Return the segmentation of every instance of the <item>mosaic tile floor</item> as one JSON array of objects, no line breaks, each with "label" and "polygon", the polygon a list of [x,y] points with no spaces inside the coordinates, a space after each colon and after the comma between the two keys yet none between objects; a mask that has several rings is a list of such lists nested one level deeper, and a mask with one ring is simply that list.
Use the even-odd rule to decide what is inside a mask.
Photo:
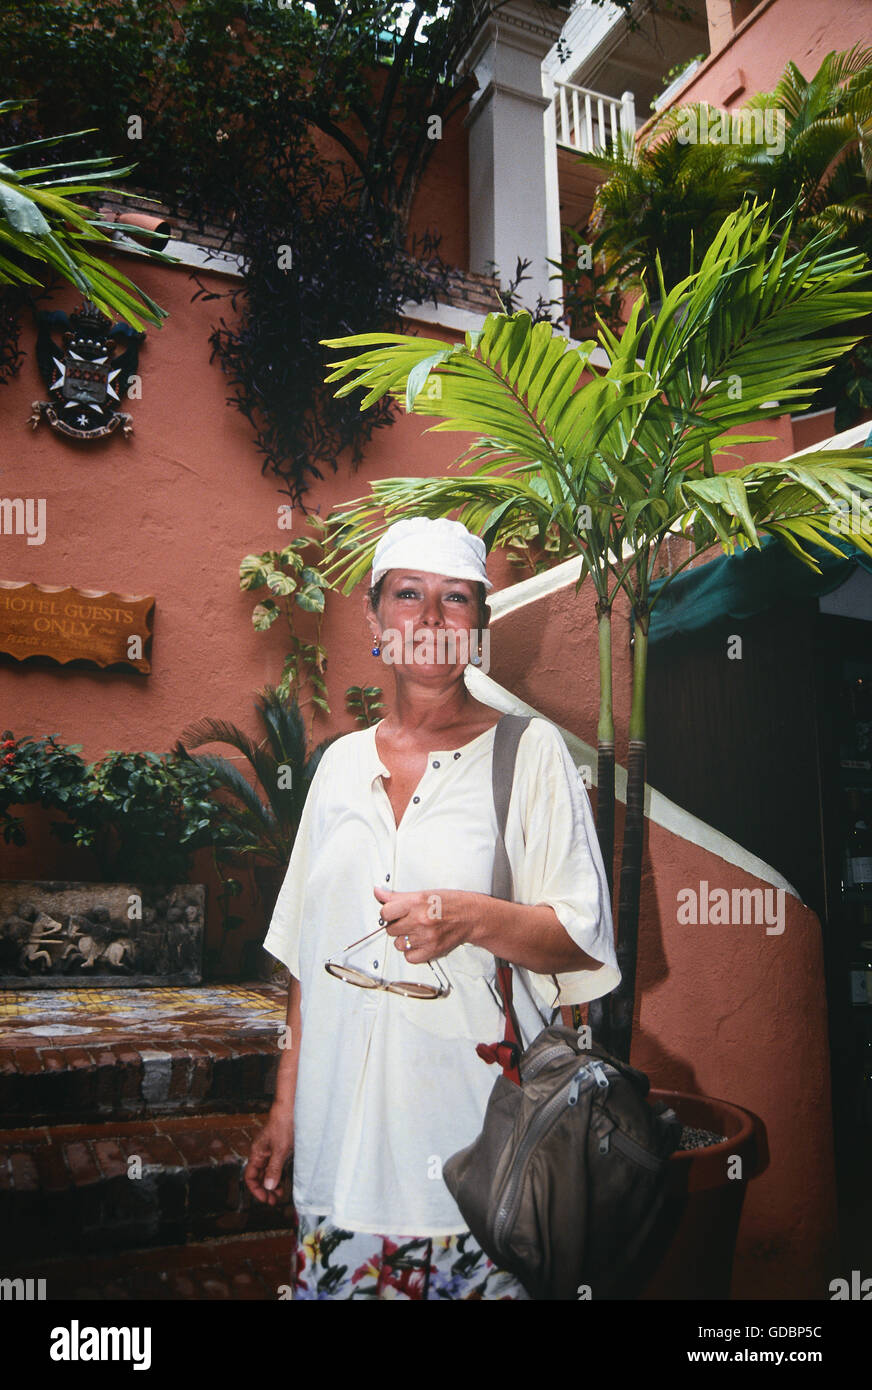
[{"label": "mosaic tile floor", "polygon": [[287,996],[284,987],[263,983],[250,984],[111,990],[5,991],[0,994],[0,1047],[50,1046],[53,1039],[67,1044],[81,1038],[85,1044],[123,1042],[145,1035],[180,1041],[194,1040],[197,1034],[221,1034],[231,1031],[251,1036],[276,1034],[285,1021]]}]

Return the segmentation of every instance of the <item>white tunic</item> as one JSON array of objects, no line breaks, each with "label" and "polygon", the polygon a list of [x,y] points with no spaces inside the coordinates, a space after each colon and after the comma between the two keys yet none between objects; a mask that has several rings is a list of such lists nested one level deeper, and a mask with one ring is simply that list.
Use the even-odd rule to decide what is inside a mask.
[{"label": "white tunic", "polygon": [[[439,892],[440,888],[490,893],[496,832],[491,776],[493,728],[456,750],[434,750],[398,828],[381,778],[390,776],[377,753],[374,727],[341,737],[327,749],[313,779],[288,868],[264,945],[301,981],[302,1036],[295,1106],[294,1202],[297,1210],[329,1219],[344,1230],[435,1237],[463,1231],[467,1226],[441,1177],[441,1164],[477,1136],[498,1070],[477,1057],[475,1044],[500,1040],[504,1022],[494,989],[494,957],[481,948],[463,944],[438,961],[452,988],[442,999],[418,999],[346,984],[325,971],[325,961],[377,927],[381,908],[372,890]],[[603,966],[554,977],[513,968],[515,1005],[525,1044],[554,1019],[556,1005],[583,1002],[605,995],[619,983],[610,907],[589,797],[555,726],[535,717],[521,738],[505,836],[517,903],[550,905],[574,942]],[[435,981],[428,964],[411,965],[384,931],[354,951],[349,963],[385,980]]]}]

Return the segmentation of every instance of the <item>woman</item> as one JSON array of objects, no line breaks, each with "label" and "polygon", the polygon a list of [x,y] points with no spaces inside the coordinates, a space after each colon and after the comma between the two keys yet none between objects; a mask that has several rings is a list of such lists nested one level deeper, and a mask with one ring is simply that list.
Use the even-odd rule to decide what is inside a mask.
[{"label": "woman", "polygon": [[471,1237],[441,1175],[443,1161],[477,1137],[495,1075],[474,1048],[502,1037],[502,1014],[493,984],[496,954],[514,964],[514,1001],[525,1044],[553,1019],[556,1007],[602,996],[619,983],[606,882],[586,791],[559,734],[545,720],[533,719],[521,738],[505,837],[513,874],[515,902],[490,898],[496,830],[490,759],[498,713],[470,696],[464,680],[466,657],[489,618],[484,543],[458,522],[420,518],[391,525],[377,546],[366,613],[375,654],[390,662],[396,682],[393,706],[379,725],[341,737],[328,747],[315,774],[265,945],[291,972],[287,1018],[290,1044],[281,1054],[274,1104],[250,1154],[245,1180],[257,1200],[276,1204],[283,1164],[294,1150],[294,1202],[299,1220],[295,1298],[527,1298],[514,1276],[495,1268]]}]

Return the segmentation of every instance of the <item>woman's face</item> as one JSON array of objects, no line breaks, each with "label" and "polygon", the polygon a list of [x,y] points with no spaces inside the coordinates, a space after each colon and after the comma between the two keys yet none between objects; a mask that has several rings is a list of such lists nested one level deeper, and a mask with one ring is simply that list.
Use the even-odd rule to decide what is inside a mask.
[{"label": "woman's face", "polygon": [[368,606],[368,619],[374,635],[379,636],[383,661],[398,668],[398,674],[414,674],[417,678],[452,679],[461,675],[465,667],[482,649],[477,586],[474,582],[424,572],[389,570],[383,582],[377,614]]}]

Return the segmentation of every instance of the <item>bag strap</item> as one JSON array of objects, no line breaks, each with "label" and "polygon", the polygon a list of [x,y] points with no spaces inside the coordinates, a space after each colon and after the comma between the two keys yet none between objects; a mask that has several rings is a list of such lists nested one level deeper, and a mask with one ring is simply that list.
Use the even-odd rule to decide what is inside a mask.
[{"label": "bag strap", "polygon": [[522,736],[531,721],[529,716],[520,716],[507,714],[496,724],[492,760],[492,785],[497,824],[497,833],[491,895],[509,901],[513,901],[513,877],[505,843],[505,833],[512,790],[519,743]]},{"label": "bag strap", "polygon": [[[513,879],[505,841],[505,833],[520,739],[530,722],[530,716],[503,715],[495,728],[492,762],[492,784],[497,826],[491,896],[508,901],[513,901]],[[499,1044],[478,1044],[476,1051],[485,1061],[500,1063],[505,1077],[520,1085],[519,1061],[521,1052],[520,1032],[512,1003],[512,968],[510,962],[495,956],[497,983],[503,1003],[505,1022],[504,1038]]]}]

